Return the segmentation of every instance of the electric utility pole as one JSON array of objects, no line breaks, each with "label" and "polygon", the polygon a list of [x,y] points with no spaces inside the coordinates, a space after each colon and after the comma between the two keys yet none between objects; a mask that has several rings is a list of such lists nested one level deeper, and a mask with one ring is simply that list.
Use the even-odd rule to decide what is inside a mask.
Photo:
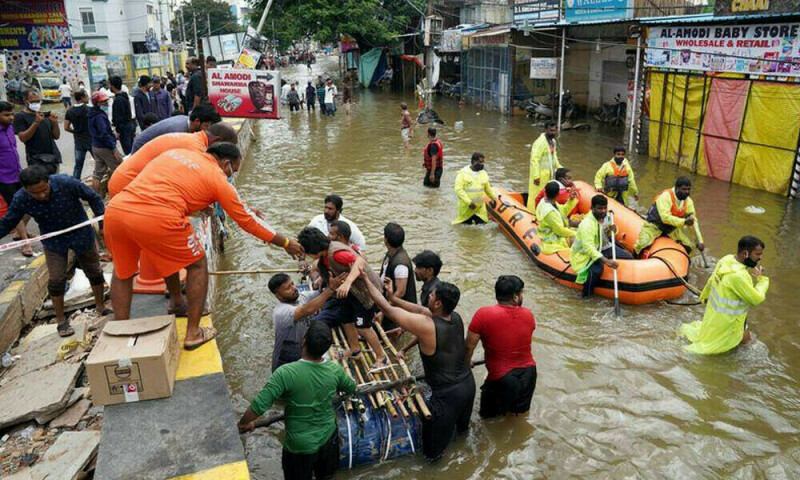
[{"label": "electric utility pole", "polygon": [[432,83],[433,75],[433,52],[432,17],[434,13],[434,7],[433,0],[427,0],[427,17],[424,24],[426,29],[425,35],[427,39],[425,53],[426,76],[427,84],[424,94],[426,108],[432,108],[432,91],[433,87]]}]

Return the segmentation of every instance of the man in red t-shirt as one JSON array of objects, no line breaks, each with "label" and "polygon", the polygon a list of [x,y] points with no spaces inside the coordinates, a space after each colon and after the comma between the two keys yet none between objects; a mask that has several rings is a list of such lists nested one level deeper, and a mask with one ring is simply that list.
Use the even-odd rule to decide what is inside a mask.
[{"label": "man in red t-shirt", "polygon": [[475,313],[469,326],[466,342],[466,361],[471,362],[475,348],[480,340],[484,348],[488,376],[482,387],[479,415],[483,418],[489,418],[509,414],[522,415],[529,411],[536,383],[537,375],[536,365],[531,352],[531,339],[536,326],[532,312],[522,306],[524,282],[518,276],[504,275],[499,277],[495,285],[497,305],[481,308]]},{"label": "man in red t-shirt", "polygon": [[[555,180],[559,185],[560,191],[555,201],[560,205],[564,205],[568,202],[572,201],[570,210],[565,216],[570,217],[577,213],[578,204],[580,200],[580,196],[571,177],[570,170],[566,168],[558,168],[555,173]],[[545,196],[545,189],[543,188],[535,198],[535,205],[537,208],[539,203]]]}]

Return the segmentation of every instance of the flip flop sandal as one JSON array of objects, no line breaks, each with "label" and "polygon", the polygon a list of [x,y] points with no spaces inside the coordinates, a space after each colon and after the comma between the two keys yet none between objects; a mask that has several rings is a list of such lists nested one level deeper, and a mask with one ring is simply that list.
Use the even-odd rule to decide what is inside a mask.
[{"label": "flip flop sandal", "polygon": [[63,326],[59,325],[57,328],[60,337],[64,338],[67,337],[74,335],[74,329],[68,324]]},{"label": "flip flop sandal", "polygon": [[349,353],[351,354],[347,354],[347,351],[339,351],[338,354],[338,358],[343,359],[351,358],[354,359],[358,359],[361,354],[362,354],[362,350],[359,348],[354,352]]},{"label": "flip flop sandal", "polygon": [[105,308],[102,312],[98,313],[98,316],[105,316],[113,314],[113,310],[110,308]]},{"label": "flip flop sandal", "polygon": [[[168,314],[173,315],[177,317],[187,317],[188,311],[188,305],[176,309],[168,308]],[[201,316],[206,316],[212,313],[212,310],[208,307],[204,305],[203,311],[201,312]]]},{"label": "flip flop sandal", "polygon": [[21,253],[24,257],[28,257],[29,258],[34,256],[34,253],[32,248],[30,245],[26,246],[21,249]]},{"label": "flip flop sandal", "polygon": [[187,345],[184,341],[183,350],[192,351],[198,348],[212,340],[217,337],[218,331],[212,327],[201,327],[202,336],[202,340],[198,343]]}]

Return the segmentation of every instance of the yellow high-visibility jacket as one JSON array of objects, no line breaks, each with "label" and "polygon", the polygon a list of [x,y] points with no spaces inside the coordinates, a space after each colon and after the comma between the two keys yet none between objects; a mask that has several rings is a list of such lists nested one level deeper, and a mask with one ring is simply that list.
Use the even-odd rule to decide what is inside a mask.
[{"label": "yellow high-visibility jacket", "polygon": [[568,239],[576,236],[575,231],[569,228],[567,221],[560,209],[544,199],[542,199],[536,209],[536,215],[538,223],[538,234],[542,242],[542,252],[545,254],[551,254],[560,251],[569,250],[570,248]]},{"label": "yellow high-visibility jacket", "polygon": [[[559,164],[557,141],[553,140],[554,149],[551,153],[549,142],[543,132],[532,145],[530,156],[530,168],[527,209],[533,211],[535,207],[534,201],[536,196],[539,192],[545,186],[547,182],[554,179],[555,171],[563,165]],[[539,179],[539,185],[534,184],[535,179]]]},{"label": "yellow high-visibility jacket", "polygon": [[702,321],[697,321],[681,325],[680,333],[693,343],[684,347],[689,352],[699,354],[714,354],[723,353],[736,347],[742,340],[749,308],[763,302],[770,283],[768,278],[762,274],[755,284],[745,265],[737,261],[735,255],[728,255],[719,260],[712,275],[704,287],[700,299],[706,306]]},{"label": "yellow high-visibility jacket", "polygon": [[572,267],[576,273],[578,273],[577,283],[584,283],[588,276],[589,267],[596,261],[602,257],[601,249],[603,242],[603,226],[590,211],[581,221],[578,227],[575,239],[571,248],[571,255],[570,259]]},{"label": "yellow high-visibility jacket", "polygon": [[[494,197],[494,193],[490,184],[488,175],[484,169],[478,172],[473,171],[470,166],[466,166],[459,171],[454,186],[454,190],[458,198],[458,211],[457,218],[451,223],[456,224],[462,223],[469,219],[472,215],[476,215],[486,222],[489,222],[486,204],[483,196]],[[473,210],[469,208],[469,204],[473,199],[478,206]]]},{"label": "yellow high-visibility jacket", "polygon": [[615,191],[605,193],[610,197],[621,201],[626,205],[630,205],[630,197],[638,194],[638,187],[636,183],[634,172],[627,158],[625,158],[619,167],[613,158],[609,161],[604,163],[597,172],[594,179],[594,187],[599,190],[605,188],[605,178],[611,176],[617,176],[617,172],[623,172],[627,174],[628,182],[628,189],[622,193],[622,199],[619,198],[619,192]]}]

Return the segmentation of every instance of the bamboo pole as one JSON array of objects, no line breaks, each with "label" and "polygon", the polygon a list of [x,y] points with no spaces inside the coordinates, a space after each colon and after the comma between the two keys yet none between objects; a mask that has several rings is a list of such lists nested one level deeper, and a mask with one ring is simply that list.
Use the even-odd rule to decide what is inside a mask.
[{"label": "bamboo pole", "polygon": [[[384,379],[388,381],[401,381],[395,370],[393,361],[389,356],[389,351],[384,351],[388,360],[387,367],[380,371],[384,374]],[[402,393],[402,397],[396,389],[392,390],[396,398],[404,398],[409,399],[410,397],[408,391],[404,386],[400,390]],[[398,401],[398,406],[405,418],[409,417],[409,413],[402,401]],[[412,402],[408,402],[408,407],[413,415],[418,415],[418,411]],[[375,361],[373,357],[373,366]]]},{"label": "bamboo pole", "polygon": [[[375,376],[369,372],[370,368],[366,360],[367,353],[365,348],[361,348],[361,354],[354,361],[356,364],[354,368],[360,373],[358,365],[360,363],[364,371],[361,378],[365,378],[369,381],[376,381]],[[384,407],[388,404],[390,405],[386,396],[381,390],[373,394],[378,406]],[[345,336],[341,327],[339,327],[338,332],[339,335],[344,343],[345,340]],[[390,408],[389,409],[393,418],[396,418],[397,412]]]},{"label": "bamboo pole", "polygon": [[[377,356],[375,354],[371,349],[367,349],[366,343],[362,341],[361,346],[363,356],[367,359],[365,366],[369,369],[374,368]],[[383,396],[388,409],[393,418],[397,418],[397,410],[395,409],[391,399],[391,395],[384,394]],[[381,370],[371,375],[380,381],[391,382],[391,378],[385,370]],[[400,411],[404,417],[408,417],[408,413],[402,405],[403,404],[398,404]],[[398,391],[394,390],[391,392],[395,397],[399,397]],[[387,355],[387,360],[390,361]]]},{"label": "bamboo pole", "polygon": [[[342,349],[341,344],[339,338],[337,329],[331,329],[333,340],[338,349]],[[362,376],[360,371],[356,365],[353,365],[355,373],[355,377],[358,384],[363,385],[365,382]],[[373,408],[377,408],[376,402],[373,394],[369,394],[368,398]],[[346,366],[344,370],[349,371],[349,362],[350,358],[344,359],[343,357],[342,361]]]},{"label": "bamboo pole", "polygon": [[[343,369],[349,378],[353,379],[355,383],[355,381],[344,358],[339,357],[338,352],[335,356],[337,361]],[[348,399],[346,402],[346,406],[348,413],[353,411],[352,401]],[[337,349],[341,349],[338,339],[332,330],[332,335],[335,346],[336,345]],[[363,413],[366,409],[363,403],[359,403],[359,411]]]},{"label": "bamboo pole", "polygon": [[[301,269],[294,267],[290,267],[288,268],[256,269],[250,270],[240,270],[218,271],[208,271],[209,275],[221,276],[236,275],[249,275],[266,274],[289,273],[300,273]],[[449,274],[452,272],[448,270],[441,270],[439,274]]]},{"label": "bamboo pole", "polygon": [[[390,351],[398,361],[404,373],[407,377],[412,377],[412,376],[404,360],[397,356],[397,352],[393,344],[389,340],[385,332],[380,324],[376,322],[375,326],[379,334]],[[417,389],[414,394],[414,398],[418,404],[419,409],[426,419],[430,419],[432,416],[422,396]]]}]

